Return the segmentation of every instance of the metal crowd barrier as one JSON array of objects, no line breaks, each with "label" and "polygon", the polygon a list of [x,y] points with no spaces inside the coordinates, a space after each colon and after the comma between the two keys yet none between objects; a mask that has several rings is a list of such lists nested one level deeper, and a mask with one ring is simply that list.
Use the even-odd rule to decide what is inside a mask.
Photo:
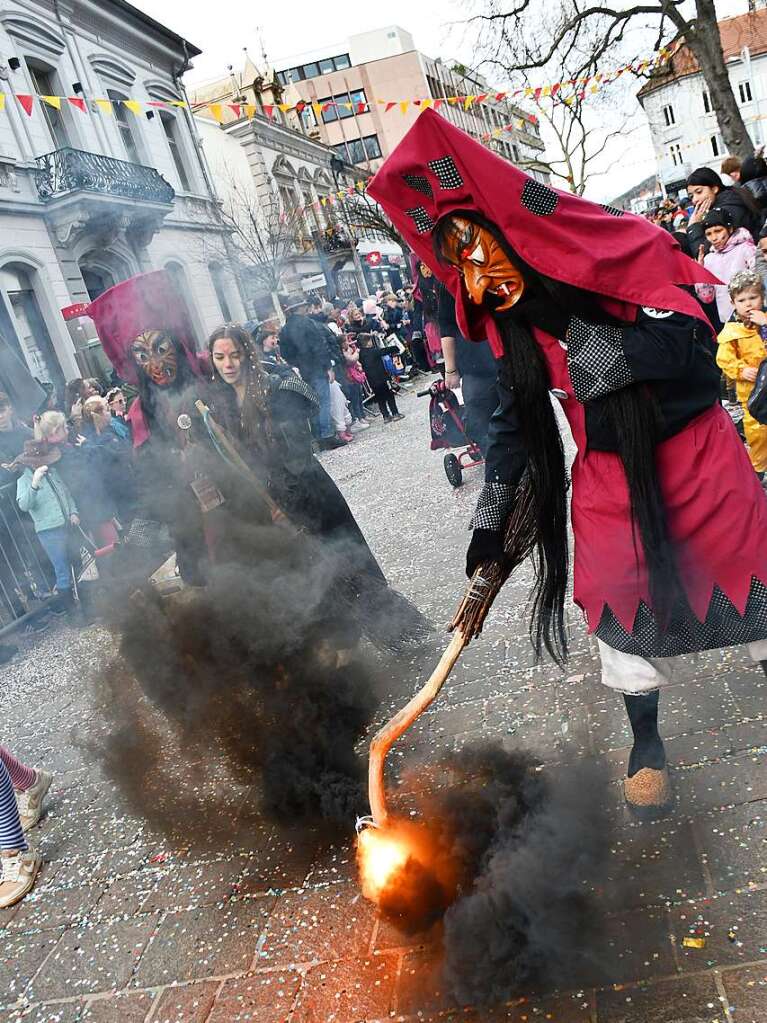
[{"label": "metal crowd barrier", "polygon": [[16,483],[12,482],[0,486],[0,634],[13,628],[42,609],[50,597],[54,582],[53,570],[36,536],[31,518],[19,510],[16,501]]}]

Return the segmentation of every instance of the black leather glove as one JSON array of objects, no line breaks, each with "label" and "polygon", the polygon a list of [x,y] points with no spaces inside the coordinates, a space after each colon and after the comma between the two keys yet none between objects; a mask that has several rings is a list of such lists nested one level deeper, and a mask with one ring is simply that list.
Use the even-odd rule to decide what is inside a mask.
[{"label": "black leather glove", "polygon": [[505,555],[502,532],[494,530],[478,528],[473,531],[466,558],[466,573],[468,577],[472,576],[479,565],[484,562],[491,561],[503,562]]}]

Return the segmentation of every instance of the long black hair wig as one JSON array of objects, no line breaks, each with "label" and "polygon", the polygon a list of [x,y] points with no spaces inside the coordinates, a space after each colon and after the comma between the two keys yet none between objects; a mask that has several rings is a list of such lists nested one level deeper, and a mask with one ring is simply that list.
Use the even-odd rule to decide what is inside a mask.
[{"label": "long black hair wig", "polygon": [[[566,326],[572,316],[597,325],[619,323],[601,308],[597,295],[542,275],[520,258],[496,226],[474,211],[454,211],[454,215],[473,222],[491,232],[526,281],[522,300],[508,312],[496,316],[504,348],[500,372],[501,381],[512,391],[528,459],[527,471],[533,496],[532,508],[538,538],[535,555],[536,573],[530,634],[537,656],[544,647],[559,664],[567,654],[564,609],[568,572],[566,493],[568,484],[563,443],[549,394],[551,383],[543,352],[532,334],[536,326],[563,339]],[[652,385],[637,382],[599,399],[602,413],[609,420],[628,483],[635,542],[639,537],[648,569],[650,596],[658,625],[662,632],[680,590],[655,461],[655,448],[662,435],[662,418]],[[444,245],[452,230],[449,217],[443,217],[436,226],[433,238],[436,257],[445,264]]]}]

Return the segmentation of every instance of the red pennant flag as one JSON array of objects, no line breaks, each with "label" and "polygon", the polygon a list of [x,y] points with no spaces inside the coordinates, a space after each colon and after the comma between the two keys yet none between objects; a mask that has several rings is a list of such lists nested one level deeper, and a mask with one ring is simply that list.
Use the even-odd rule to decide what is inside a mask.
[{"label": "red pennant flag", "polygon": [[551,88],[551,93],[552,97],[555,96],[560,89],[561,87],[561,83],[557,83],[553,84]]},{"label": "red pennant flag", "polygon": [[34,99],[33,95],[25,94],[17,94],[16,97],[22,107],[28,116],[31,116],[33,108]]},{"label": "red pennant flag", "polygon": [[227,105],[233,112],[238,119],[241,115],[241,104],[233,104],[231,103]]},{"label": "red pennant flag", "polygon": [[161,101],[148,101],[147,106],[167,109],[169,105],[167,102]]},{"label": "red pennant flag", "polygon": [[264,104],[263,109],[266,116],[270,118],[273,117],[273,105]]},{"label": "red pennant flag", "polygon": [[495,100],[499,102],[506,98],[507,94],[506,92],[500,92],[495,94]]},{"label": "red pennant flag", "polygon": [[300,114],[304,109],[307,105],[306,102],[302,100],[296,103],[295,108],[296,112]]},{"label": "red pennant flag", "polygon": [[366,103],[360,102],[357,105],[357,114],[363,114],[368,112],[368,107]]},{"label": "red pennant flag", "polygon": [[438,98],[434,100],[434,109],[437,110],[441,106],[444,101],[442,98]]},{"label": "red pennant flag", "polygon": [[81,112],[86,113],[86,103],[84,99],[80,97],[68,97],[68,102],[73,106],[80,110]]},{"label": "red pennant flag", "polygon": [[534,98],[536,102],[540,99],[542,92],[542,87],[539,87],[534,90]]},{"label": "red pennant flag", "polygon": [[385,108],[385,112],[388,112],[396,106],[397,106],[397,102],[387,102]]},{"label": "red pennant flag", "polygon": [[484,102],[487,98],[488,94],[483,94],[476,96],[475,101],[475,102],[479,103]]}]

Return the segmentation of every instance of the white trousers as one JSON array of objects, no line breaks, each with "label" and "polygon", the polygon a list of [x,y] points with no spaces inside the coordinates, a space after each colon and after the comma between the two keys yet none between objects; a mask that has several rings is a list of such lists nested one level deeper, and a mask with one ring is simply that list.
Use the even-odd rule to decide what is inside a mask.
[{"label": "white trousers", "polygon": [[[680,659],[676,657],[648,659],[616,650],[597,639],[602,669],[602,683],[613,690],[630,695],[636,695],[651,692],[674,682]],[[767,660],[767,639],[746,644],[749,654],[755,662]]]}]

